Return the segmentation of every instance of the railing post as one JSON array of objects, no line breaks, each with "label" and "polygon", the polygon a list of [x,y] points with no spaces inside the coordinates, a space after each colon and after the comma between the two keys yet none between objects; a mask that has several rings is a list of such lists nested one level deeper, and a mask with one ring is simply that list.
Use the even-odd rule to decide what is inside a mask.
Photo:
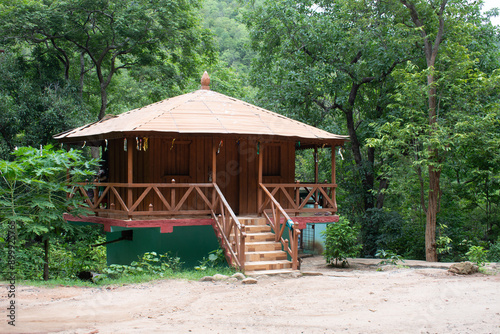
[{"label": "railing post", "polygon": [[[127,188],[127,212],[132,206],[134,201],[133,200],[133,190],[130,186],[133,182],[133,176],[134,172],[133,163],[133,156],[134,148],[132,140],[129,138],[127,141],[127,182],[129,185]],[[130,219],[130,214],[129,217]]]},{"label": "railing post", "polygon": [[298,243],[300,230],[296,228],[295,229],[295,224],[291,230],[290,231],[292,235],[293,233],[293,237],[291,237],[292,245],[292,269],[297,271],[298,267]]},{"label": "railing post", "polygon": [[[176,207],[175,191],[175,187],[172,187],[171,190],[171,207],[172,209]],[[173,184],[177,183],[176,182],[175,179],[172,179],[171,182]]]},{"label": "railing post", "polygon": [[238,250],[239,256],[240,268],[244,273],[245,267],[246,257],[245,250],[245,246],[246,240],[245,242],[246,236],[246,230],[245,225],[241,225],[240,239],[239,252]]},{"label": "railing post", "polygon": [[275,241],[278,242],[281,238],[282,233],[281,232],[282,230],[280,224],[280,213],[278,208],[276,208],[274,213],[273,214],[274,218],[275,232]]},{"label": "railing post", "polygon": [[300,205],[300,181],[298,180],[296,180],[295,195],[296,205],[296,209],[295,216],[299,216],[299,212],[298,209]]},{"label": "railing post", "polygon": [[[337,147],[332,144],[331,149],[331,183],[334,185],[331,190],[331,196],[332,201],[335,205],[336,207],[336,190],[335,186],[336,182],[336,156],[335,152],[336,148]],[[333,208],[332,213],[335,214],[336,212],[336,208]]]},{"label": "railing post", "polygon": [[263,179],[262,180],[263,172],[263,160],[262,153],[263,147],[259,147],[260,151],[257,152],[258,156],[258,179],[257,200],[257,208],[259,212],[258,213],[259,217],[262,213],[261,211],[260,213],[260,208],[262,205],[262,191],[261,186]]}]

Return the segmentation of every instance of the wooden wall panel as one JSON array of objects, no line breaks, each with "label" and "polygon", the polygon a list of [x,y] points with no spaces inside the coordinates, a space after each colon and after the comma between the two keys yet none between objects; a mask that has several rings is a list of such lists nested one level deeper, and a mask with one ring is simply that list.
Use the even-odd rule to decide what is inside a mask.
[{"label": "wooden wall panel", "polygon": [[[258,171],[258,152],[263,155],[263,183],[293,183],[295,179],[295,146],[293,142],[261,144],[258,150],[258,140],[229,138],[224,140],[217,158],[217,168],[218,184],[235,212],[242,215],[257,213]],[[136,149],[135,137],[133,148],[134,165],[133,178],[135,183],[170,183],[173,177],[177,183],[208,183],[212,162],[212,149],[213,145],[219,146],[220,139],[196,137],[190,139],[177,138],[172,148],[173,138],[149,138],[147,151]],[[122,183],[127,183],[127,153],[123,147],[123,139],[109,140],[108,146],[109,152],[109,182]],[[137,210],[147,210],[150,202],[156,210],[166,210],[156,193],[152,192],[145,199],[144,204]],[[192,195],[183,209],[207,209],[200,195]],[[162,192],[165,198],[170,201],[170,190],[164,189]],[[138,198],[144,189],[134,189],[134,197]],[[176,201],[180,200],[184,193],[176,190]],[[119,189],[121,196],[126,200],[126,193],[125,189]],[[205,196],[210,199],[210,190],[204,189]],[[286,202],[284,195],[280,195],[278,199],[282,203]],[[118,209],[119,205],[117,199],[112,199]]]}]

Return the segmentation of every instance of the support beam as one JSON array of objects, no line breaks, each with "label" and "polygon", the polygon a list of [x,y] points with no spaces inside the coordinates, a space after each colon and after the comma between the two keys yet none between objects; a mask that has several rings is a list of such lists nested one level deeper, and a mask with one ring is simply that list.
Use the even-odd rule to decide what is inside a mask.
[{"label": "support beam", "polygon": [[336,204],[336,146],[332,144],[331,149],[331,183],[335,185],[332,189],[331,192],[331,198],[333,203],[335,203],[335,207],[333,209],[333,213],[336,213],[337,209]]},{"label": "support beam", "polygon": [[[131,138],[127,138],[127,183],[132,185],[133,181],[133,175],[134,169],[133,162],[134,144]],[[133,205],[133,189],[129,187],[127,190],[127,207],[130,209]]]},{"label": "support beam", "polygon": [[[257,205],[258,211],[262,204],[262,196],[263,198],[262,190],[260,186],[263,180],[263,150],[264,148],[261,142],[260,146],[257,151],[258,157],[258,174],[257,195]],[[259,216],[262,212],[258,212]]]},{"label": "support beam", "polygon": [[[318,156],[318,148],[316,144],[314,147],[314,154],[313,154],[315,170],[314,179],[314,183],[317,184],[319,183],[319,175]],[[315,200],[314,207],[314,208],[318,208],[319,196],[319,190],[317,190],[314,195]]]},{"label": "support beam", "polygon": [[314,162],[315,170],[314,179],[314,183],[318,183],[319,181],[319,174],[318,157],[318,148],[315,144],[314,149]]},{"label": "support beam", "polygon": [[[212,171],[211,177],[212,175],[212,183],[216,184],[217,182],[216,178],[217,176],[217,167],[216,169],[217,161],[217,154],[218,144],[219,142],[215,137],[212,142],[212,155],[211,160],[212,165],[211,167]],[[212,206],[214,206],[216,199],[216,192],[214,188],[212,191]],[[213,207],[213,210],[215,210],[215,207]]]}]

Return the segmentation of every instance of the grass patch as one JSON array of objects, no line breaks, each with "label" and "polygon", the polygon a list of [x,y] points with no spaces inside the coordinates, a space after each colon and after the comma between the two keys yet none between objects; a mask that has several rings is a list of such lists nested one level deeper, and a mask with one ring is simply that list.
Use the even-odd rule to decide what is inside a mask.
[{"label": "grass patch", "polygon": [[178,279],[196,281],[205,276],[212,276],[216,274],[221,274],[230,276],[237,272],[235,269],[227,267],[218,267],[214,268],[208,268],[204,270],[186,269],[177,271],[167,270],[165,272],[154,274],[147,273],[130,275],[121,275],[116,278],[103,277],[102,279],[97,278],[96,282],[86,281],[78,279],[63,278],[51,279],[47,281],[39,280],[22,280],[18,282],[20,285],[29,286],[54,288],[63,286],[82,287],[100,287],[114,285],[137,284],[159,280],[172,279]]}]

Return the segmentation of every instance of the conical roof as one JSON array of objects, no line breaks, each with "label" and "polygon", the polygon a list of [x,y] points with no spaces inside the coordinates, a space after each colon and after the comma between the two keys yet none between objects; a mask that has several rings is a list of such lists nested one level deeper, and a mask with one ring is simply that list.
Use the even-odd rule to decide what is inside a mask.
[{"label": "conical roof", "polygon": [[156,133],[160,135],[192,134],[211,135],[252,135],[270,137],[285,137],[316,141],[334,141],[340,144],[347,140],[347,136],[336,135],[245,102],[207,89],[202,89],[190,93],[171,98],[115,116],[108,116],[101,120],[54,136],[54,138],[62,142],[74,142],[93,141],[123,137]]}]

